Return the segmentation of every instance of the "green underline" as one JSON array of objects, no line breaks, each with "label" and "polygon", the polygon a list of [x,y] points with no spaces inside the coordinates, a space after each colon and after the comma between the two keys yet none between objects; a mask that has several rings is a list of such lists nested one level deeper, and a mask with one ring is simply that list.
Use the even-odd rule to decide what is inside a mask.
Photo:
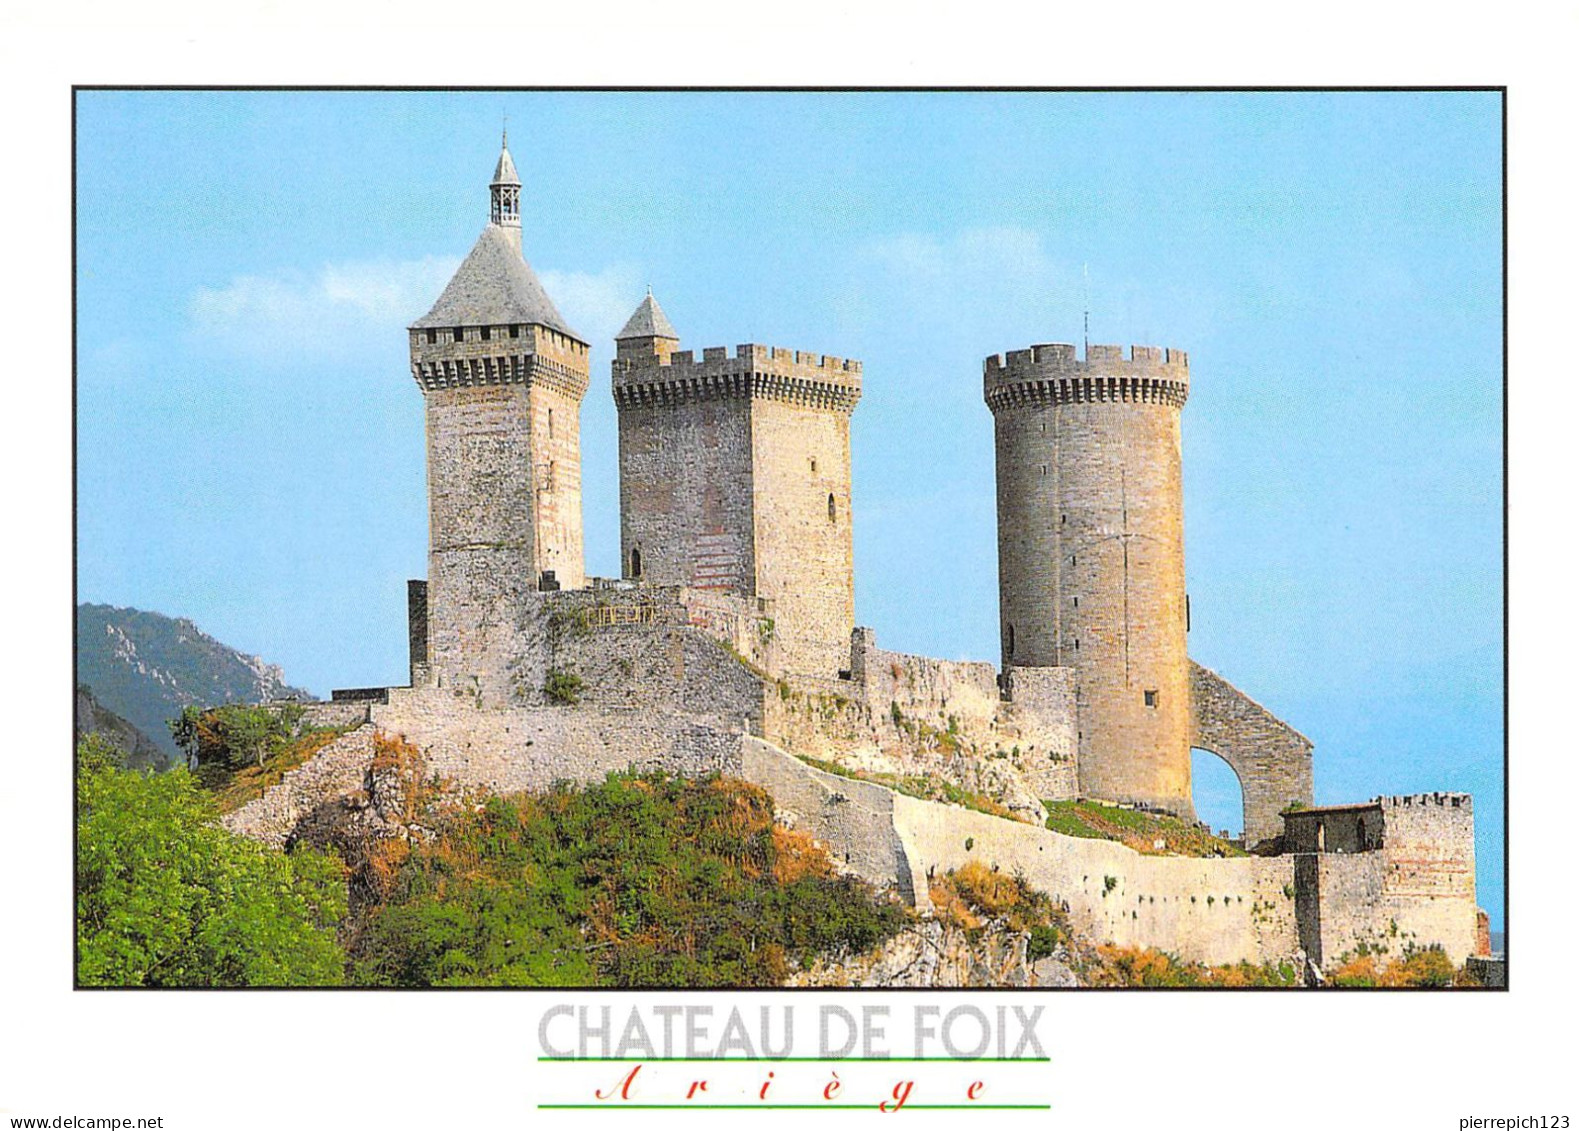
[{"label": "green underline", "polygon": [[633,1061],[654,1062],[737,1063],[770,1064],[792,1062],[842,1063],[896,1063],[937,1062],[971,1064],[976,1063],[1050,1063],[1050,1057],[883,1057],[656,1057],[637,1056],[617,1057],[566,1057],[538,1056],[538,1062],[587,1062],[591,1063],[614,1062],[628,1063]]},{"label": "green underline", "polygon": [[[705,1110],[709,1109],[730,1110],[755,1110],[766,1109],[789,1110],[877,1110],[879,1105],[875,1103],[851,1104],[819,1103],[788,1104],[776,1103],[712,1104],[679,1103],[646,1104],[609,1101],[604,1103],[538,1104],[537,1110],[591,1110],[600,1108],[614,1110]],[[907,1102],[892,1110],[1051,1110],[1051,1104],[994,1104],[976,1103],[954,1104],[920,1104]]]}]

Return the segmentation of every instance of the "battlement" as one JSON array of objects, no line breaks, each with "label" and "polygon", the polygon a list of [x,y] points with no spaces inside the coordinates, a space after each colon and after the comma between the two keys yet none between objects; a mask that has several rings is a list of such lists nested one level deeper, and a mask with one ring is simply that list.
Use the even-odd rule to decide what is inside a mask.
[{"label": "battlement", "polygon": [[706,347],[699,361],[692,350],[677,350],[670,353],[627,354],[612,363],[615,401],[620,407],[732,396],[770,398],[843,412],[852,412],[861,395],[861,361],[813,352],[746,343],[736,346],[732,356],[726,347]]},{"label": "battlement", "polygon": [[544,384],[580,399],[588,387],[588,346],[571,337],[541,325],[498,325],[441,327],[414,327],[408,330],[412,375],[424,392],[446,388],[507,384]]},{"label": "battlement", "polygon": [[991,410],[1035,405],[1080,402],[1135,402],[1181,407],[1187,398],[1189,377],[1188,356],[1184,351],[1132,344],[1128,357],[1119,345],[1088,345],[1085,360],[1080,359],[1074,344],[1040,344],[987,357],[984,362],[984,396]]},{"label": "battlement", "polygon": [[1391,795],[1378,797],[1372,804],[1379,804],[1385,809],[1417,808],[1424,809],[1436,808],[1443,809],[1448,808],[1472,810],[1472,795],[1466,793],[1446,792],[1433,792],[1407,795]]}]

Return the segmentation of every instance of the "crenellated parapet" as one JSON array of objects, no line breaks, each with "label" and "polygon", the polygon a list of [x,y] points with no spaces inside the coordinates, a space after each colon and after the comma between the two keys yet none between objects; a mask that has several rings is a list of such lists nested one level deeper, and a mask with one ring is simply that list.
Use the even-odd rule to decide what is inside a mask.
[{"label": "crenellated parapet", "polygon": [[1377,798],[1375,804],[1379,804],[1385,809],[1459,809],[1468,810],[1472,809],[1472,795],[1460,792],[1432,792],[1406,795],[1385,795]]},{"label": "crenellated parapet", "polygon": [[515,324],[510,325],[413,328],[409,331],[412,375],[424,392],[441,389],[513,384],[537,384],[555,389],[579,400],[589,388],[587,344],[547,327]]},{"label": "crenellated parapet", "polygon": [[990,410],[1070,403],[1142,403],[1181,408],[1189,395],[1188,357],[1184,351],[1148,346],[1132,345],[1127,358],[1122,347],[1114,345],[1090,345],[1083,360],[1079,359],[1075,345],[1043,344],[984,359],[984,396]]},{"label": "crenellated parapet", "polygon": [[613,390],[616,403],[621,408],[730,397],[767,399],[850,414],[861,397],[861,362],[805,351],[747,343],[738,345],[732,356],[726,347],[707,347],[699,361],[691,350],[617,358],[613,363]]}]

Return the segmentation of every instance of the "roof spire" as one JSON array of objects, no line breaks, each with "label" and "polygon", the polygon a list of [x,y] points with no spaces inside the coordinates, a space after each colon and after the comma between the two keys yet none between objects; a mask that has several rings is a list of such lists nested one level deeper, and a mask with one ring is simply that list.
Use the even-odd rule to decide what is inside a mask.
[{"label": "roof spire", "polygon": [[521,183],[507,147],[507,116],[501,140],[501,151],[490,186],[490,222],[495,225],[518,230],[520,226],[519,201]]},{"label": "roof spire", "polygon": [[616,337],[616,341],[650,337],[665,338],[678,343],[679,337],[654,297],[649,283],[646,296]]}]

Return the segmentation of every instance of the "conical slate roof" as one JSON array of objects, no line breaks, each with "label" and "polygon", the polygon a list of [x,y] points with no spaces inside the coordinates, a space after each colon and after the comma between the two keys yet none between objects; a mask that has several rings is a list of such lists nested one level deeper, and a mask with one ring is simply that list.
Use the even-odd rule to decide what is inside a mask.
[{"label": "conical slate roof", "polygon": [[508,324],[541,324],[585,343],[564,321],[509,233],[501,226],[489,224],[429,312],[412,324],[412,328]]},{"label": "conical slate roof", "polygon": [[521,184],[512,158],[507,148],[502,145],[500,154],[492,180],[492,185],[513,185],[517,186]]},{"label": "conical slate roof", "polygon": [[616,341],[637,338],[660,337],[678,341],[679,337],[650,291],[616,337]]}]

